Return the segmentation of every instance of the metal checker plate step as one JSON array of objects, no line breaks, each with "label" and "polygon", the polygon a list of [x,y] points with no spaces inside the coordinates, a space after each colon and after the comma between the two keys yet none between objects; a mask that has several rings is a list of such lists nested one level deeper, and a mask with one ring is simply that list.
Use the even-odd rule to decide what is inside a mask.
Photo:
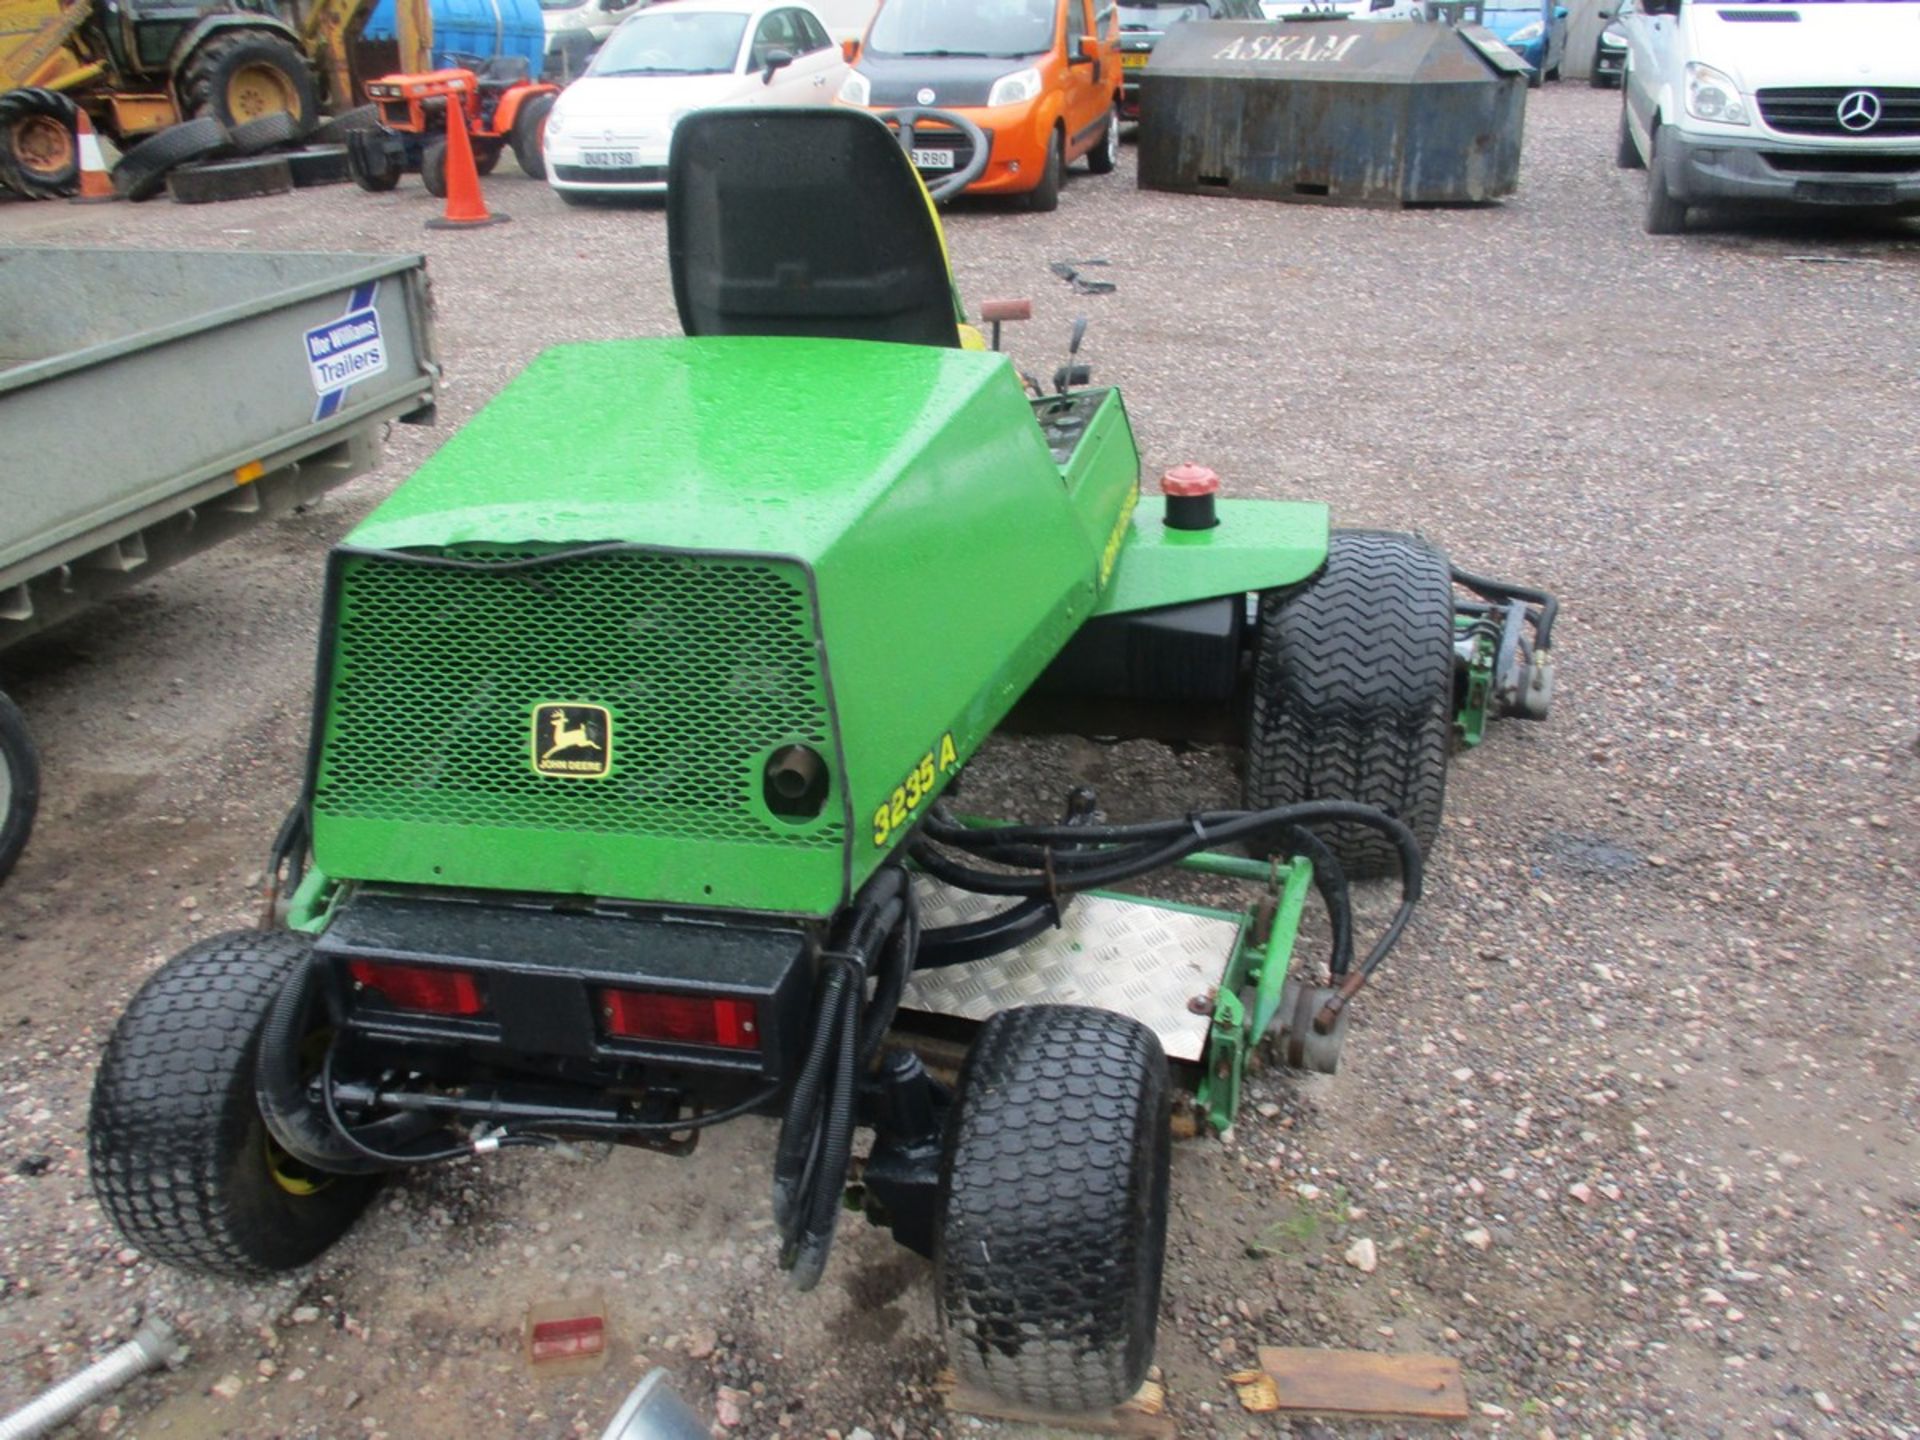
[{"label": "metal checker plate step", "polygon": [[[1062,928],[1049,930],[1013,951],[984,960],[917,973],[910,981],[900,1002],[903,1009],[982,1022],[1003,1009],[1042,1003],[1080,1004],[1129,1015],[1156,1032],[1169,1059],[1196,1062],[1202,1058],[1210,1023],[1210,1003],[1190,1009],[1192,1001],[1207,1001],[1226,970],[1239,933],[1239,921],[1165,908],[1148,901],[1087,893],[1068,905]],[[1007,898],[980,896],[915,876],[924,929],[979,919],[1011,903]]]}]

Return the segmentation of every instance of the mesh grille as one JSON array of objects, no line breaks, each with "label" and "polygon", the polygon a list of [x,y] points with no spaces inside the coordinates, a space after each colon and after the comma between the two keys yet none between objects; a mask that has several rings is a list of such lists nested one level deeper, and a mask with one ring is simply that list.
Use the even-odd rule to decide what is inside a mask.
[{"label": "mesh grille", "polygon": [[[833,753],[810,604],[796,568],[757,560],[604,551],[510,571],[453,570],[365,557],[348,557],[340,581],[330,713],[314,795],[317,812],[345,818],[761,842],[803,848],[835,848],[844,837],[831,803],[823,821],[797,827],[769,818],[755,803],[768,750],[796,741]],[[596,704],[613,712],[612,766],[604,779],[539,776],[529,763],[534,706],[553,703]],[[520,558],[525,552],[466,549],[457,558],[486,561]]]}]

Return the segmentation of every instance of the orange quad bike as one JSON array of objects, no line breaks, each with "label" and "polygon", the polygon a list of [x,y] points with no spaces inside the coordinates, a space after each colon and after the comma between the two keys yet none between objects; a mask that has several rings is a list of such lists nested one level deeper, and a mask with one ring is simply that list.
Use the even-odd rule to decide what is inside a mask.
[{"label": "orange quad bike", "polygon": [[461,106],[477,170],[484,176],[494,168],[504,150],[510,147],[520,168],[531,177],[544,180],[544,133],[547,116],[560,87],[532,79],[524,56],[500,56],[480,63],[477,68],[451,68],[419,73],[395,73],[365,84],[366,96],[380,107],[380,124],[348,136],[350,172],[365,191],[393,190],[404,173],[418,170],[429,193],[438,198],[447,195],[447,105]]}]

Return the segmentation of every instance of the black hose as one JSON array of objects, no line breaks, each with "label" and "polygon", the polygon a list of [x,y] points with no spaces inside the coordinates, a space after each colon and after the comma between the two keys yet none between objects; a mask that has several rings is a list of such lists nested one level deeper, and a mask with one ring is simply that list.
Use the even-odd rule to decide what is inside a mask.
[{"label": "black hose", "polygon": [[324,962],[311,954],[283,986],[270,1009],[261,1034],[255,1068],[256,1099],[264,1121],[276,1142],[301,1164],[328,1173],[347,1175],[374,1173],[392,1167],[387,1157],[422,1138],[434,1127],[413,1116],[394,1116],[375,1123],[363,1144],[354,1144],[311,1099],[301,1052],[304,1040],[315,1032],[315,1003]]},{"label": "black hose", "polygon": [[1551,649],[1551,631],[1558,608],[1558,598],[1549,592],[1480,576],[1451,566],[1452,581],[1467,589],[1493,600],[1516,600],[1540,606],[1540,612],[1535,621],[1535,644],[1539,650]]}]

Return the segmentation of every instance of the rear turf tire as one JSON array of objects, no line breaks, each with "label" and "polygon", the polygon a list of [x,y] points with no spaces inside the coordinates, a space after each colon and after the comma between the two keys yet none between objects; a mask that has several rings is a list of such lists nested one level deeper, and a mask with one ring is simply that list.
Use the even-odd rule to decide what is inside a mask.
[{"label": "rear turf tire", "polygon": [[517,164],[526,175],[534,179],[545,179],[544,141],[546,123],[556,97],[548,92],[530,98],[521,105],[511,130],[511,144]]},{"label": "rear turf tire", "polygon": [[[1453,591],[1446,557],[1418,537],[1384,532],[1335,531],[1324,569],[1307,584],[1261,596],[1244,789],[1248,808],[1266,808],[1317,800],[1355,801],[1379,806],[1412,827],[1424,853],[1430,851],[1441,821],[1453,720]],[[1313,826],[1352,879],[1399,873],[1398,851],[1385,835],[1361,825]]]},{"label": "rear turf tire", "polygon": [[1061,1411],[1098,1410],[1120,1404],[1137,1392],[1152,1362],[1165,1247],[1170,1150],[1168,1069],[1158,1037],[1134,1020],[1107,1011],[1070,1006],[1037,1006],[1000,1012],[983,1025],[962,1070],[943,1161],[936,1285],[940,1322],[960,1380],[1024,1407]]},{"label": "rear turf tire", "polygon": [[309,939],[290,932],[241,931],[199,943],[167,962],[139,991],[111,1035],[95,1081],[87,1131],[94,1193],[129,1245],[165,1264],[212,1274],[246,1278],[294,1268],[318,1256],[351,1227],[378,1186],[377,1176],[328,1176],[305,1169],[271,1144],[255,1098],[259,1036],[279,992],[309,952]]},{"label": "rear turf tire", "polygon": [[29,837],[37,807],[40,783],[37,753],[20,712],[6,695],[0,692],[0,880],[4,880],[23,851]]}]

